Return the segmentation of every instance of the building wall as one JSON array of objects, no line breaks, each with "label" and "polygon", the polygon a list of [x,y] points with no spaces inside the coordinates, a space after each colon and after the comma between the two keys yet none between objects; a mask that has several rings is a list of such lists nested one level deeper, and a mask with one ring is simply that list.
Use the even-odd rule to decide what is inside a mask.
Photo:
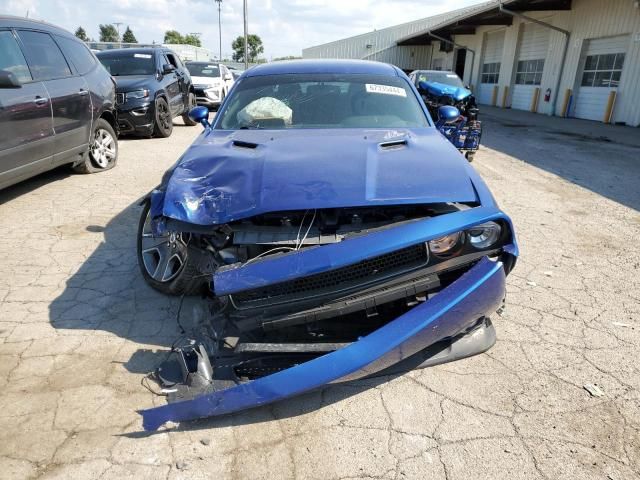
[{"label": "building wall", "polygon": [[[550,29],[548,46],[540,89],[537,113],[561,115],[566,89],[572,89],[575,95],[581,79],[581,58],[589,39],[627,35],[628,41],[624,67],[618,90],[612,121],[635,126],[640,125],[640,11],[633,0],[573,0],[572,11],[544,12],[524,12],[527,16],[543,21],[570,32],[566,56],[563,63],[563,54],[566,38],[561,32]],[[455,12],[447,14],[420,20],[303,50],[304,58],[362,58],[392,63],[406,70],[431,68],[433,59],[442,62],[442,69],[453,69],[454,53],[439,52],[439,42],[424,46],[398,47],[396,41],[451,19]],[[505,38],[498,87],[497,104],[501,107],[505,88],[509,89],[504,106],[511,106],[519,42],[526,20],[515,17],[511,26],[484,26],[477,28],[474,35],[459,35],[454,38],[455,42],[475,51],[475,55],[468,51],[463,81],[478,93],[484,45],[486,34],[498,30],[505,30]],[[551,88],[551,98],[549,102],[544,101],[544,93]],[[556,111],[552,113],[554,97],[556,101]]]},{"label": "building wall", "polygon": [[[552,96],[557,95],[555,114],[560,115],[566,90],[572,89],[575,97],[576,90],[579,85],[582,66],[580,62],[583,49],[589,39],[623,35],[628,35],[629,41],[626,53],[625,63],[612,120],[635,126],[640,125],[640,9],[636,8],[632,0],[574,0],[572,11],[550,12],[526,12],[527,16],[549,23],[557,27],[570,31],[569,43],[566,58],[562,69],[562,56],[566,36],[556,30],[550,30],[548,48],[542,80],[540,87],[541,97],[538,106],[538,113],[550,114],[553,102],[544,102],[543,98],[545,90],[552,89]],[[513,25],[508,27],[485,26],[478,28],[475,35],[457,36],[454,41],[477,51],[472,78],[464,78],[465,82],[472,84],[476,92],[479,86],[479,75],[482,63],[484,35],[488,32],[505,29],[505,39],[499,83],[498,105],[501,105],[505,86],[510,88],[507,98],[507,107],[511,104],[519,36],[526,21],[516,17],[513,21]],[[562,70],[562,76],[559,88],[555,92],[558,76]],[[469,74],[470,56],[469,54],[465,74]]]}]

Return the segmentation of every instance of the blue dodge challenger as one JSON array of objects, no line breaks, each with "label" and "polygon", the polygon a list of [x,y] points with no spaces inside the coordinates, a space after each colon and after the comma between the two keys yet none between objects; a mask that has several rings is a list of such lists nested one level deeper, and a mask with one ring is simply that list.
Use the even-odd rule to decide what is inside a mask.
[{"label": "blue dodge challenger", "polygon": [[157,290],[174,295],[202,294],[207,308],[153,376],[168,395],[168,404],[142,411],[144,429],[155,430],[167,421],[180,421],[225,414],[277,401],[329,384],[406,371],[455,360],[488,350],[496,340],[489,316],[503,307],[506,276],[515,265],[518,249],[512,222],[499,208],[481,177],[436,129],[414,85],[399,68],[378,62],[325,60],[304,60],[266,64],[250,69],[239,78],[210,125],[205,108],[192,109],[191,118],[204,124],[204,131],[163,178],[161,184],[146,197],[138,231],[138,259],[144,279]]}]

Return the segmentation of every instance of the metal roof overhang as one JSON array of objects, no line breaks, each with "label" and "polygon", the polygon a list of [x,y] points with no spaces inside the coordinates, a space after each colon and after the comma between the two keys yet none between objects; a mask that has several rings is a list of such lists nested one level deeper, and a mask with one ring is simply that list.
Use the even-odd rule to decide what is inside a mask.
[{"label": "metal roof overhang", "polygon": [[[454,35],[475,35],[477,27],[490,25],[507,26],[512,25],[513,17],[499,10],[500,1],[495,4],[456,19],[450,22],[446,22],[401,39],[396,42],[397,46],[429,45],[436,40],[429,33],[433,33],[441,37],[451,40]],[[546,11],[562,11],[571,9],[572,0],[508,0],[501,3],[510,10],[519,12]]]}]

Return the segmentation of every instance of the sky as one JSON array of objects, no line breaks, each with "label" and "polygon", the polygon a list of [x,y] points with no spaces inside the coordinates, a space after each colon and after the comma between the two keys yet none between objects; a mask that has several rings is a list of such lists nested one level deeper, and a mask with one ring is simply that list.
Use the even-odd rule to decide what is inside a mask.
[{"label": "sky", "polygon": [[[479,3],[479,0],[248,0],[249,33],[257,34],[262,38],[265,50],[264,57],[268,59],[291,55],[300,56],[303,48],[430,16]],[[165,30],[175,29],[183,33],[200,33],[203,45],[217,53],[219,48],[217,3],[211,0],[0,0],[0,15],[5,14],[24,16],[29,12],[29,17],[50,22],[73,32],[79,25],[85,29],[89,37],[98,40],[98,24],[122,22],[121,34],[128,25],[141,43],[162,43]],[[230,57],[232,40],[243,33],[242,0],[222,0],[222,55]]]}]

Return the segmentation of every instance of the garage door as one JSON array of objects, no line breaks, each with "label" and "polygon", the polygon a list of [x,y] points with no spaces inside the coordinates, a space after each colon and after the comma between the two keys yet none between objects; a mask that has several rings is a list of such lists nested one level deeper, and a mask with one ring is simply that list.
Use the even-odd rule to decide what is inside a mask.
[{"label": "garage door", "polygon": [[572,116],[579,118],[602,121],[604,116],[610,92],[618,88],[625,60],[625,55],[629,42],[629,36],[622,36],[588,40],[581,59],[581,71],[578,77],[579,86],[576,93],[575,104]]},{"label": "garage door", "polygon": [[502,57],[505,33],[504,30],[487,34],[480,78],[480,85],[478,99],[479,103],[484,104],[491,104],[493,95],[494,87],[498,84]]},{"label": "garage door", "polygon": [[524,25],[520,38],[516,66],[516,72],[513,89],[511,106],[515,109],[524,110],[529,110],[535,89],[540,86],[548,48],[549,40],[549,29],[534,23],[529,23]]}]

